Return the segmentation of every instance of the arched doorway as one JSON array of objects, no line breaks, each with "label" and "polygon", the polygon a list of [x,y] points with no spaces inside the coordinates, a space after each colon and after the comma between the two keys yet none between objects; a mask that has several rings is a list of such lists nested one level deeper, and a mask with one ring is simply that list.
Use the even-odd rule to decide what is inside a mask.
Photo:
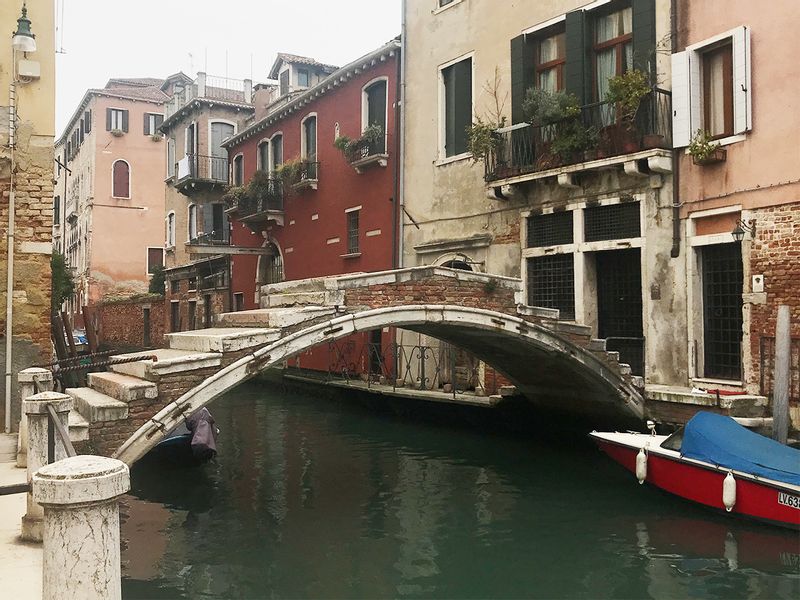
[{"label": "arched doorway", "polygon": [[270,284],[279,283],[284,281],[284,269],[282,256],[280,250],[276,244],[268,240],[262,246],[270,252],[260,255],[259,257],[256,276],[257,292],[260,292],[261,286]]}]

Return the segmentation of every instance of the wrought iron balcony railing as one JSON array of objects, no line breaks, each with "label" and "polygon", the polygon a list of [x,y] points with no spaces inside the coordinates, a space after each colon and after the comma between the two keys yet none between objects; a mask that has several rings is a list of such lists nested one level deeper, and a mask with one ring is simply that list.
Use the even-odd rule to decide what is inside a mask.
[{"label": "wrought iron balcony railing", "polygon": [[302,185],[304,182],[317,181],[319,177],[319,169],[320,163],[318,162],[303,160],[300,165],[297,183],[294,185]]},{"label": "wrought iron balcony railing", "polygon": [[228,230],[222,230],[221,232],[213,231],[209,233],[202,233],[190,239],[189,244],[192,245],[215,246],[229,246],[231,242]]},{"label": "wrought iron balcony railing", "polygon": [[525,123],[497,130],[494,149],[485,156],[485,181],[490,182],[549,169],[623,155],[654,148],[670,149],[672,145],[671,136],[671,93],[665,90],[655,89],[643,98],[633,120],[623,120],[618,114],[616,103],[600,102],[583,106],[578,116],[543,126],[535,126]]},{"label": "wrought iron balcony railing", "polygon": [[236,213],[238,219],[244,219],[264,213],[284,211],[284,197],[283,182],[279,179],[269,179],[266,186],[262,186],[264,193],[257,197],[251,197],[247,195],[237,198],[228,201],[228,210]]},{"label": "wrought iron balcony railing", "polygon": [[196,180],[207,181],[217,183],[228,183],[228,163],[227,158],[193,154],[189,154],[175,164],[176,181],[180,183],[190,180]]},{"label": "wrought iron balcony railing", "polygon": [[363,138],[355,141],[348,145],[346,156],[348,162],[352,164],[374,156],[386,155],[386,136],[376,140],[371,140]]}]

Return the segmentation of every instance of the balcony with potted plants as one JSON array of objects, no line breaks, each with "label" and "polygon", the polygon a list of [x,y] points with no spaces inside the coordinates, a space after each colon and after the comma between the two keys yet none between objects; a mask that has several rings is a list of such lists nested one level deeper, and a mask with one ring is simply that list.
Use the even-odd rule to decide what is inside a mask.
[{"label": "balcony with potted plants", "polygon": [[650,171],[661,173],[671,172],[671,92],[649,85],[645,74],[635,69],[609,80],[609,88],[604,100],[581,106],[574,95],[564,92],[551,92],[535,88],[528,89],[523,106],[526,122],[496,129],[482,139],[481,151],[485,165],[485,180],[490,187],[495,187],[554,177],[563,185],[571,187],[573,173],[622,167],[627,173],[646,175],[640,169],[644,160]]},{"label": "balcony with potted plants", "polygon": [[388,163],[387,139],[383,129],[380,125],[374,124],[367,127],[359,138],[353,139],[346,136],[338,136],[334,142],[334,146],[341,151],[349,164],[359,173],[371,166],[387,167]]},{"label": "balcony with potted plants", "polygon": [[223,198],[227,206],[226,212],[239,221],[252,226],[272,221],[279,225],[283,225],[284,217],[284,182],[281,178],[272,176],[268,173],[258,170],[253,176],[249,183],[245,186],[230,187]]},{"label": "balcony with potted plants", "polygon": [[317,190],[319,175],[320,163],[313,158],[297,158],[288,160],[276,167],[274,175],[282,184],[283,189],[287,191],[292,190],[298,192],[307,189]]}]

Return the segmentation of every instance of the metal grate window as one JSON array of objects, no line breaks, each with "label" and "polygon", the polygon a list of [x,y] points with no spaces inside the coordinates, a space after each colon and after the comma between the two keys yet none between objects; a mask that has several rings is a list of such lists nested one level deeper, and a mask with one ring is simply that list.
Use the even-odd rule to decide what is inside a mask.
[{"label": "metal grate window", "polygon": [[354,210],[347,213],[347,254],[353,254],[359,252],[359,210]]},{"label": "metal grate window", "polygon": [[584,238],[587,242],[641,237],[640,219],[640,205],[637,201],[617,204],[601,206],[587,207],[584,212]]},{"label": "metal grate window", "polygon": [[571,244],[573,241],[573,213],[564,211],[549,214],[533,215],[527,218],[527,247],[544,247],[563,244]]},{"label": "metal grate window", "polygon": [[702,247],[702,265],[704,320],[704,377],[738,380],[741,376],[741,349],[743,318],[742,309],[743,275],[741,249],[740,244],[721,244]]},{"label": "metal grate window", "polygon": [[560,254],[556,255],[528,258],[527,263],[527,280],[528,304],[534,306],[557,309],[560,311],[560,319],[574,319],[575,313],[574,288],[574,263],[573,254]]}]

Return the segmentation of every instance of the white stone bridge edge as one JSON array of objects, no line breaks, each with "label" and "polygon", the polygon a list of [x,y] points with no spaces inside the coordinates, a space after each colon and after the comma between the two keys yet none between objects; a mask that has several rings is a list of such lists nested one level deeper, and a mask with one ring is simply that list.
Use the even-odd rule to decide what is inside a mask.
[{"label": "white stone bridge edge", "polygon": [[533,345],[563,354],[568,360],[580,362],[576,367],[588,370],[615,390],[630,411],[640,418],[644,416],[644,401],[638,389],[591,352],[564,339],[544,327],[504,313],[468,307],[441,305],[416,305],[373,309],[340,316],[298,331],[241,358],[208,378],[166,406],[144,424],[115,452],[114,457],[131,465],[143,456],[188,415],[208,404],[216,398],[264,370],[315,346],[345,337],[354,333],[390,326],[401,328],[427,324],[446,324],[502,333],[526,340]]}]

